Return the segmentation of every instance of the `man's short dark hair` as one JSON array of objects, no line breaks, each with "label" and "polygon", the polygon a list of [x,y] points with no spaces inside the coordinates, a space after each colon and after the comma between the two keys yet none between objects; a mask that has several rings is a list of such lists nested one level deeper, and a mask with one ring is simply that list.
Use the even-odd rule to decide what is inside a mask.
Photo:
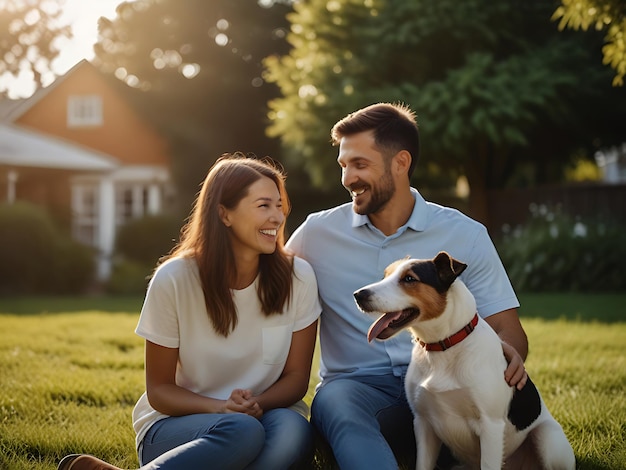
[{"label": "man's short dark hair", "polygon": [[373,130],[375,144],[383,154],[394,155],[403,150],[407,150],[411,155],[412,159],[408,173],[410,179],[419,157],[420,146],[419,135],[415,114],[406,104],[377,103],[358,110],[348,115],[336,123],[331,130],[331,141],[334,145],[338,145],[342,137]]}]

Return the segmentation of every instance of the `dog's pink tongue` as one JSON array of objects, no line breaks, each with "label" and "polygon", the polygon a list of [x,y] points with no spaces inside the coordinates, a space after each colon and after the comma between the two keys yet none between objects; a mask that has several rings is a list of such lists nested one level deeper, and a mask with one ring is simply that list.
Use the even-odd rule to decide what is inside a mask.
[{"label": "dog's pink tongue", "polygon": [[380,334],[384,329],[388,327],[390,323],[400,317],[402,311],[396,312],[390,312],[383,315],[374,323],[371,326],[368,332],[368,342],[370,342]]}]

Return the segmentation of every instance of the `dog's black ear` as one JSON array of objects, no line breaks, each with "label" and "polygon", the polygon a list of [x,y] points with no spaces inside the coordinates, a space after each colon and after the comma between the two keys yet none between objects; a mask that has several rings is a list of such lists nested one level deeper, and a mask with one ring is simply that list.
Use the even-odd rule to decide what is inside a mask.
[{"label": "dog's black ear", "polygon": [[450,286],[454,281],[467,267],[467,265],[453,258],[446,252],[442,251],[433,259],[439,278],[446,288]]}]

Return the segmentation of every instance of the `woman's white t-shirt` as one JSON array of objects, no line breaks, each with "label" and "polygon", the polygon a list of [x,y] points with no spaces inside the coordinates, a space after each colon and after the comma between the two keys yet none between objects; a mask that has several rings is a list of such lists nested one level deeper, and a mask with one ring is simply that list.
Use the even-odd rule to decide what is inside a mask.
[{"label": "woman's white t-shirt", "polygon": [[[256,396],[274,384],[282,373],[290,347],[293,332],[301,330],[312,324],[321,313],[315,276],[311,266],[301,258],[294,258],[294,274],[291,298],[282,313],[264,316],[257,293],[258,278],[247,288],[231,291],[238,314],[238,323],[227,338],[216,333],[207,313],[197,265],[193,258],[176,257],[168,260],[158,267],[150,282],[136,331],[138,335],[153,343],[170,348],[179,348],[179,358],[176,371],[176,384],[198,394],[218,399],[227,399],[234,389],[251,389]],[[149,428],[157,421],[168,416],[152,409],[144,392],[133,409],[133,424],[137,437],[136,442],[138,447]]]}]

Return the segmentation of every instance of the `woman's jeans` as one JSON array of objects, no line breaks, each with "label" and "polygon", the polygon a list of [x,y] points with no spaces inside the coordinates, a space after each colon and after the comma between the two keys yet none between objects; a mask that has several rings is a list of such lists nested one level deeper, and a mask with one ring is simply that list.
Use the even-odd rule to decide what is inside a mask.
[{"label": "woman's jeans", "polygon": [[312,460],[314,445],[314,435],[312,426],[304,417],[292,410],[283,408],[266,411],[260,420],[245,414],[238,413],[216,414],[198,414],[176,417],[169,417],[155,423],[149,430],[142,442],[139,455],[142,470],[165,469],[221,469],[226,470],[245,469],[274,470],[305,467]]}]

